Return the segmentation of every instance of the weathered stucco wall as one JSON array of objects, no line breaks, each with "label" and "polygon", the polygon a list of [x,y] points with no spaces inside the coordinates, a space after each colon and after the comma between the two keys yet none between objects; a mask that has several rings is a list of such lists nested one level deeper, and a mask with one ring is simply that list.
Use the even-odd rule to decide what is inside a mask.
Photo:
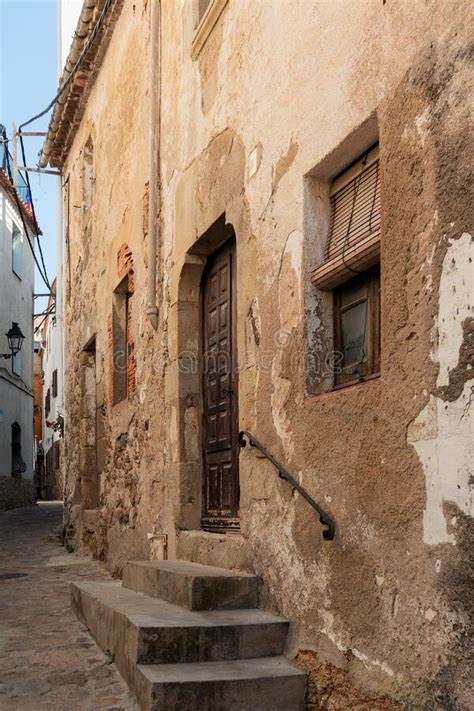
[{"label": "weathered stucco wall", "polygon": [[[68,413],[65,438],[70,536],[82,528],[73,523],[83,518],[83,536],[88,542],[92,535],[94,552],[107,558],[110,569],[119,572],[124,558],[149,557],[147,533],[151,531],[153,518],[160,506],[160,453],[155,444],[161,436],[163,410],[160,406],[159,369],[154,372],[160,351],[160,344],[146,322],[144,308],[146,274],[145,247],[148,167],[146,133],[148,110],[146,97],[148,77],[144,70],[148,32],[147,14],[144,6],[130,3],[120,18],[112,44],[106,55],[101,73],[90,97],[86,115],[76,136],[66,170],[69,177],[65,194],[66,254],[67,261],[66,282],[66,405]],[[129,249],[134,266],[134,277],[138,288],[131,301],[131,336],[140,344],[135,393],[113,407],[110,396],[112,377],[109,324],[112,316],[113,293],[123,277],[122,257]],[[83,352],[95,336],[95,355]],[[99,501],[94,501],[96,484],[100,490],[101,516],[97,512]],[[90,182],[84,191],[84,171]],[[145,398],[146,391],[154,392],[153,397]],[[154,446],[146,446],[153,436]]]},{"label": "weathered stucco wall", "polygon": [[[162,3],[161,180],[158,299],[159,325],[156,333],[146,319],[148,127],[147,70],[149,3],[126,1],[65,168],[68,182],[67,389],[68,422],[66,433],[70,538],[88,545],[118,574],[125,559],[163,555],[166,540],[169,555],[255,570],[263,579],[262,604],[279,611],[293,622],[290,651],[311,674],[311,708],[387,708],[398,699],[416,708],[470,708],[466,655],[469,602],[470,464],[472,369],[472,336],[469,305],[472,285],[467,89],[469,82],[468,6],[464,3],[344,2],[278,3],[246,1],[228,3],[196,60],[191,59],[194,10],[191,0]],[[277,476],[269,464],[247,448],[240,455],[240,534],[219,535],[201,531],[200,376],[196,368],[200,348],[199,285],[207,257],[223,238],[215,224],[223,215],[237,235],[237,342],[239,362],[239,426],[252,431],[336,519],[335,541],[324,543],[314,511]],[[377,379],[330,393],[324,356],[330,346],[331,300],[311,285],[309,275],[323,249],[327,230],[326,183],[379,138],[382,173],[382,375]],[[123,253],[133,261],[129,398],[115,406],[110,402],[110,325],[113,293],[123,275]],[[83,210],[83,151],[92,136],[94,157],[94,192],[90,209]],[[94,503],[89,481],[99,471],[99,492]],[[95,335],[95,353],[82,353]]]},{"label": "weathered stucco wall", "polygon": [[[22,221],[12,194],[2,185],[0,189],[0,283],[2,291],[2,300],[0,306],[0,353],[8,353],[7,331],[11,328],[13,321],[17,322],[25,337],[20,354],[14,368],[11,359],[0,359],[0,510],[31,504],[34,499],[33,477],[34,471],[33,392],[33,299],[34,267],[33,258],[29,249]],[[15,423],[21,427],[21,460],[24,470],[12,476],[13,463],[12,450],[12,427]],[[12,269],[12,234],[15,225],[21,236],[19,251],[18,274]]]}]

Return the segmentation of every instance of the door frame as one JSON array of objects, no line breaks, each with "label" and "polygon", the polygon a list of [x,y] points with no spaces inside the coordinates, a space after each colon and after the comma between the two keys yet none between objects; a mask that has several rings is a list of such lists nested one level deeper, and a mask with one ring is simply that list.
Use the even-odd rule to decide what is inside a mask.
[{"label": "door frame", "polygon": [[[239,426],[238,416],[239,412],[238,403],[238,360],[237,337],[237,249],[235,232],[233,230],[228,239],[213,252],[209,254],[201,277],[200,294],[200,346],[199,359],[201,395],[200,404],[202,481],[201,506],[201,529],[211,532],[221,532],[240,531],[239,505],[240,501],[239,452],[238,442]],[[205,329],[206,325],[205,310],[205,286],[207,277],[215,262],[226,250],[230,250],[231,277],[230,281],[231,293],[230,299],[231,303],[231,388],[232,392],[230,413],[231,419],[231,446],[232,466],[235,484],[236,509],[235,516],[212,518],[206,515],[207,454],[206,447],[205,396],[205,372],[203,367],[204,351],[206,339]]]}]

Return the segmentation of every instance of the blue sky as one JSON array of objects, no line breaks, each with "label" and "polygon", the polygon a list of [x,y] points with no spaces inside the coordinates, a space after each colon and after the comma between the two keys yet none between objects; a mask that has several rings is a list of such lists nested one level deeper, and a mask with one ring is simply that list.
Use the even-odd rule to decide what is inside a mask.
[{"label": "blue sky", "polygon": [[[13,119],[19,125],[41,111],[49,104],[56,91],[56,30],[56,0],[0,0],[0,122],[6,126],[8,137],[11,138]],[[57,177],[29,173],[38,221],[43,232],[41,240],[49,279],[53,279],[56,271],[55,260],[56,188]],[[24,138],[29,166],[35,166],[43,138]],[[24,130],[43,131],[47,129],[50,113],[47,115]],[[40,277],[36,274],[35,293],[43,293],[46,289]]]}]

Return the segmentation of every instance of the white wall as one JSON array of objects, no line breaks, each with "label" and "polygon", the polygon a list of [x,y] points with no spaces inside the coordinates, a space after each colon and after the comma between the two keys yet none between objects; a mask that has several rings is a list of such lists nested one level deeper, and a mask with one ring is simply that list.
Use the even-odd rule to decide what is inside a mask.
[{"label": "white wall", "polygon": [[[64,416],[63,403],[62,353],[61,349],[62,337],[59,320],[55,316],[48,318],[43,331],[43,371],[44,375],[43,384],[43,444],[45,455],[55,441],[59,439],[59,434],[52,429],[46,426],[46,421],[53,422],[56,420],[58,415]],[[57,382],[58,385],[57,396],[53,397],[52,383],[54,370],[57,370],[58,377]],[[50,412],[46,414],[45,403],[48,388],[50,392]]]},{"label": "white wall", "polygon": [[[63,357],[64,346],[63,341],[63,249],[64,245],[62,208],[63,204],[63,191],[58,178],[57,193],[56,249],[56,270],[57,276],[55,317],[48,320],[43,331],[43,343],[44,347],[43,358],[44,383],[43,388],[43,445],[45,454],[59,437],[59,434],[46,426],[46,420],[53,423],[60,414],[64,417],[63,396],[63,380],[64,376]],[[57,0],[57,75],[61,76],[66,61],[83,4],[83,0]],[[58,374],[58,388],[57,397],[53,398],[52,393],[52,374],[55,369]],[[48,389],[50,389],[50,412],[46,416],[44,405]]]},{"label": "white wall", "polygon": [[[11,476],[11,425],[17,421],[21,428],[22,456],[27,468],[22,477],[31,479],[34,473],[33,452],[34,445],[33,422],[33,310],[34,264],[18,211],[3,187],[0,187],[0,353],[8,353],[8,345],[6,335],[13,321],[17,321],[25,337],[21,353],[21,371],[19,375],[12,373],[12,360],[0,359],[0,476]],[[12,271],[12,233],[13,223],[20,229],[22,240],[22,259],[21,278]]]}]

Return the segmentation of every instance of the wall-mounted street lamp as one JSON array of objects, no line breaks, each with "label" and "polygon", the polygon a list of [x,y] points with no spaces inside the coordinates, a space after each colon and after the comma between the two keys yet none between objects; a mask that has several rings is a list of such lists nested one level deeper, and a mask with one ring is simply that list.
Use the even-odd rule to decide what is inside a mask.
[{"label": "wall-mounted street lamp", "polygon": [[12,322],[12,326],[6,334],[8,342],[8,346],[10,350],[10,353],[0,353],[0,358],[8,359],[14,357],[21,349],[24,338],[25,338],[17,322]]}]

